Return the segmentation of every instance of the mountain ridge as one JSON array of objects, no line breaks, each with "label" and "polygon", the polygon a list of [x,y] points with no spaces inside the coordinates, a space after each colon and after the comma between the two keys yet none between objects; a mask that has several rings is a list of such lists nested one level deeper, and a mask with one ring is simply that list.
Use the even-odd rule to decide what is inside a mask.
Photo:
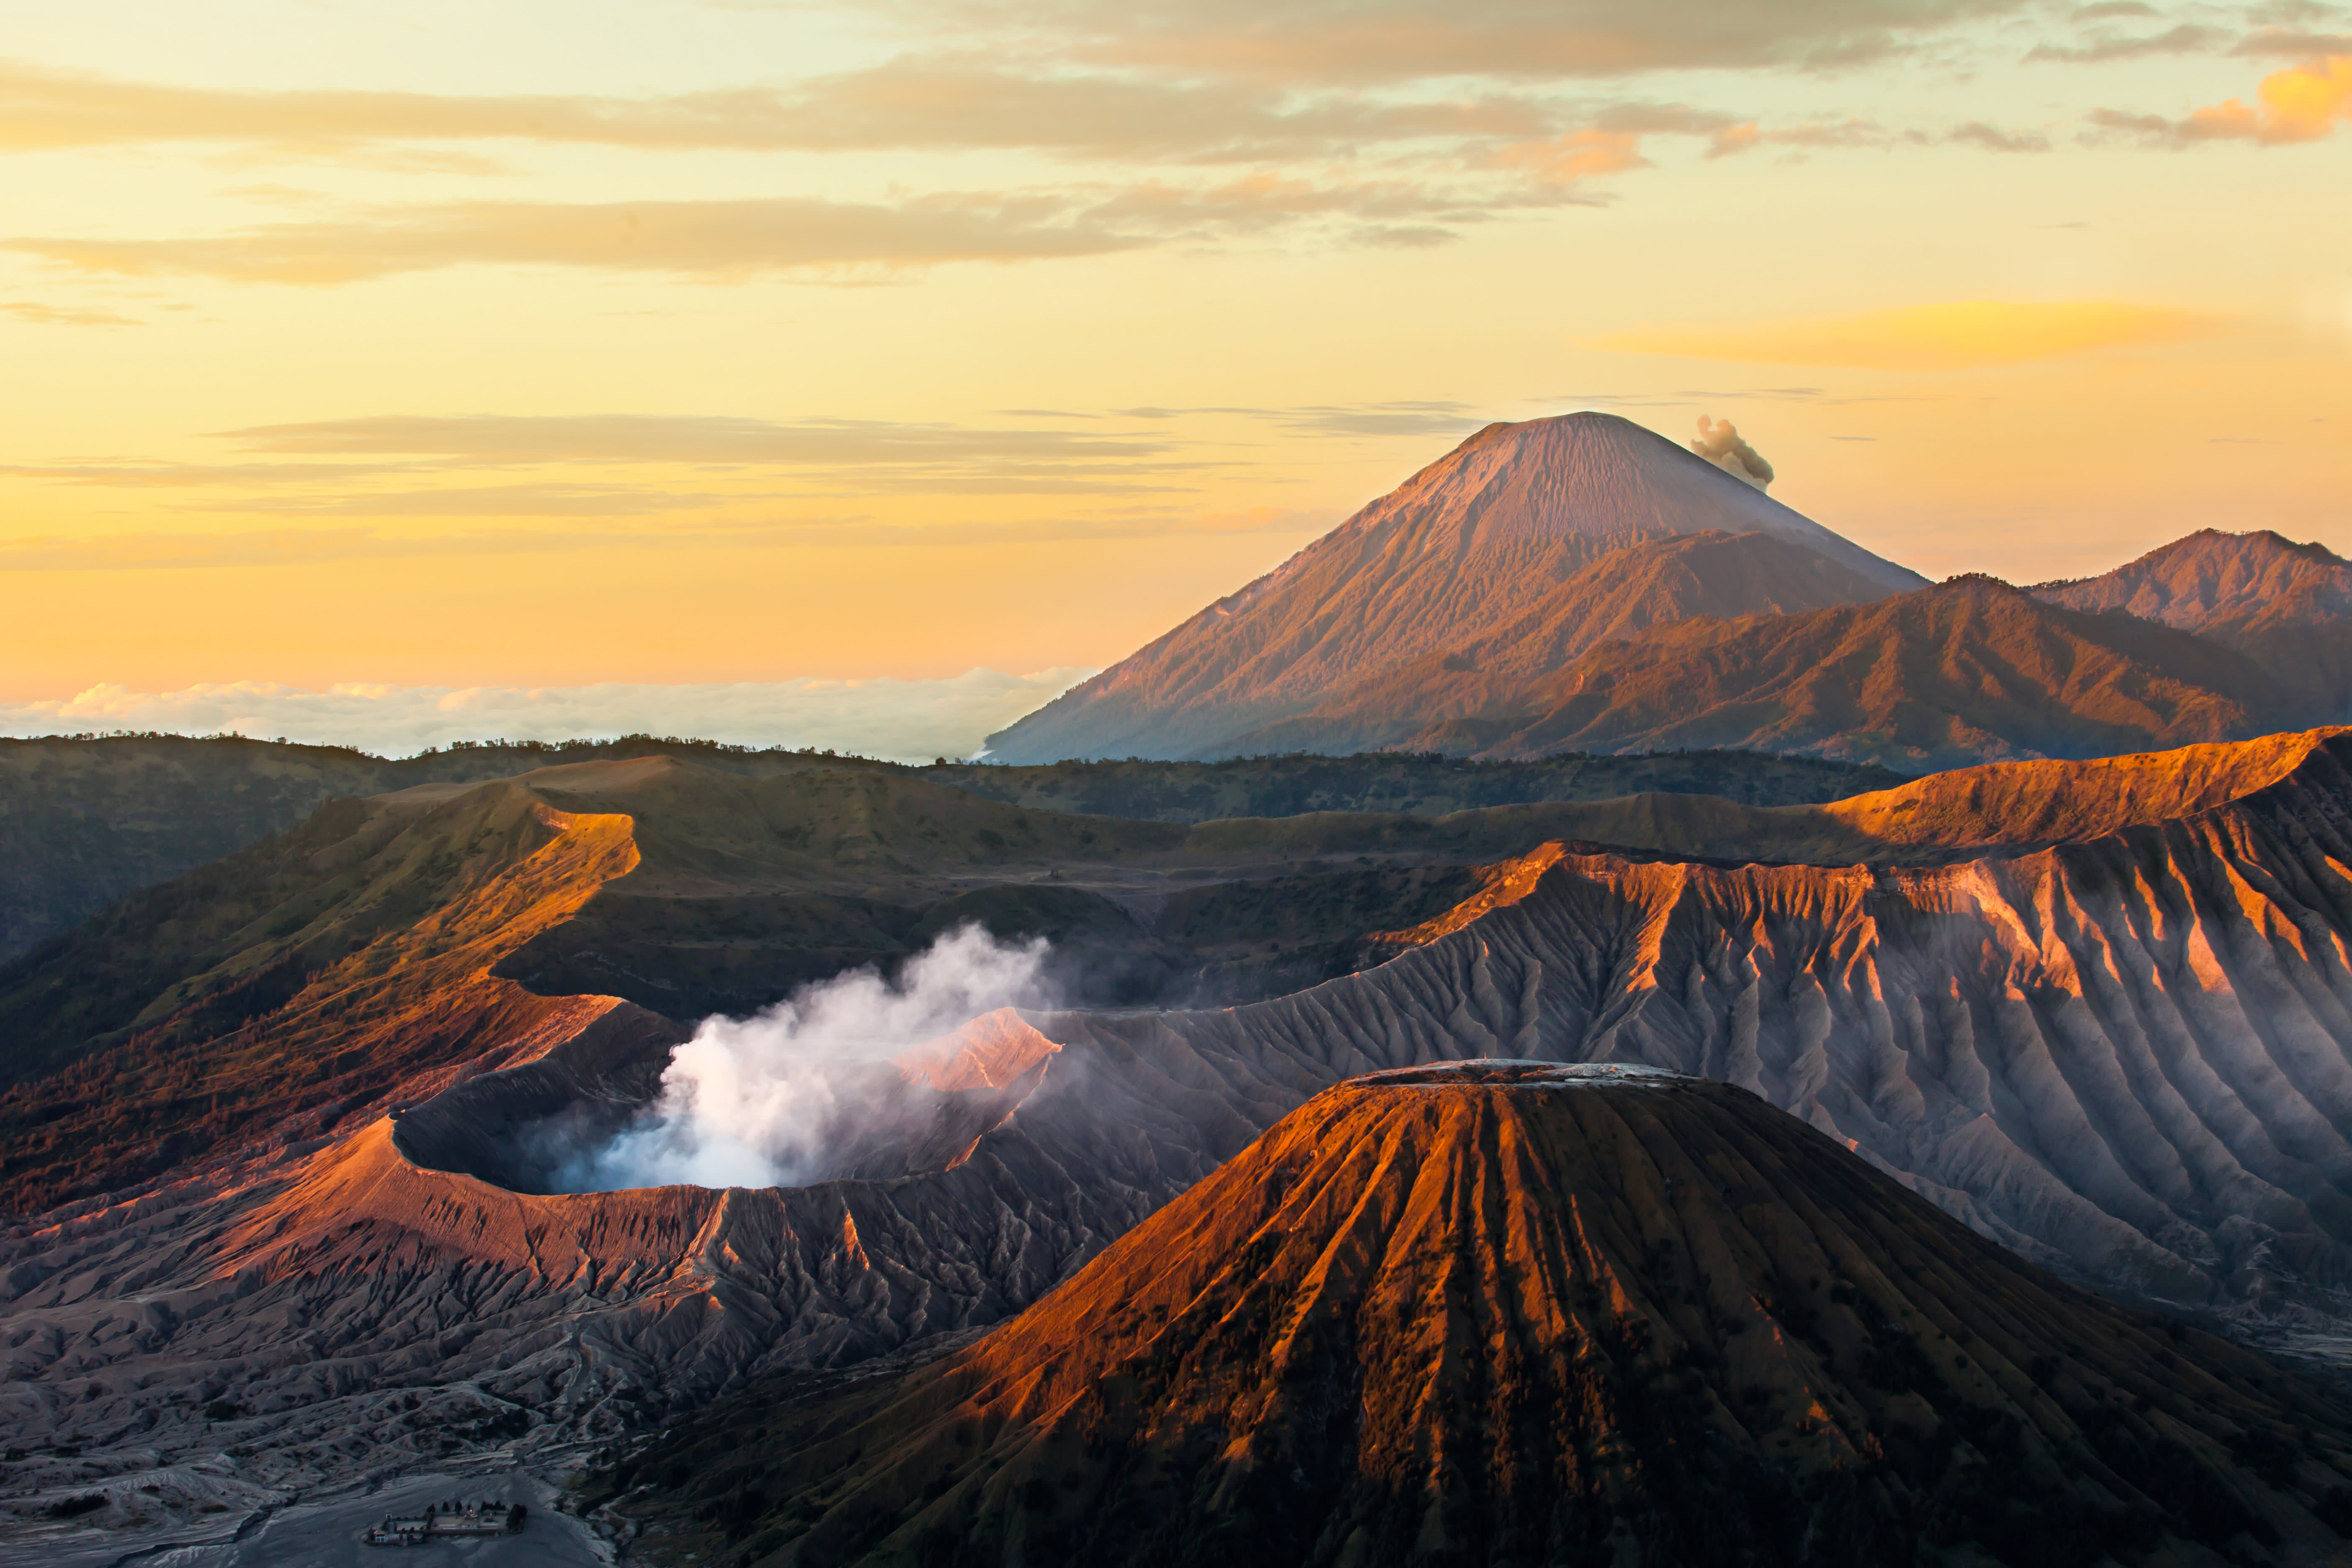
[{"label": "mountain ridge", "polygon": [[[2259,665],[2217,642],[2131,616],[2095,615],[2053,606],[1997,579],[1974,574],[1909,594],[1795,615],[1673,622],[1596,649],[1525,692],[1531,712],[1489,722],[1483,736],[1448,747],[1475,755],[1515,756],[1559,750],[1720,745],[1871,761],[1915,771],[2033,756],[2085,757],[2207,742],[2239,741],[2291,727],[2294,713]],[[1444,746],[1450,726],[1440,721],[1395,742],[1402,746]]]},{"label": "mountain ridge", "polygon": [[[845,1148],[831,1179],[787,1189],[553,1193],[514,1158],[622,1124],[654,1098],[678,1026],[614,994],[648,975],[685,986],[737,937],[654,907],[600,927],[633,879],[719,894],[727,921],[791,911],[752,854],[796,855],[776,829],[844,843],[866,868],[939,858],[919,829],[932,809],[976,812],[1002,838],[1016,818],[880,776],[696,780],[686,765],[601,764],[543,804],[631,824],[644,861],[551,931],[603,984],[545,984],[547,1017],[416,1041],[438,1054],[395,1121],[381,1100],[337,1096],[328,1125],[293,1119],[226,1158],[196,1160],[0,1228],[0,1327],[16,1346],[6,1379],[27,1440],[82,1450],[11,1468],[16,1486],[82,1486],[99,1460],[128,1519],[148,1470],[236,1447],[240,1476],[257,1485],[320,1484],[442,1451],[543,1456],[620,1437],[782,1367],[841,1368],[985,1325],[1026,1307],[1326,1086],[1367,1072],[1475,1057],[1658,1068],[1741,1086],[1814,1126],[1981,1236],[2104,1291],[2207,1314],[2258,1342],[2326,1360],[2352,1319],[2352,735],[2336,731],[2121,760],[2017,763],[1937,775],[1828,807],[1760,808],[1671,796],[1473,813],[1459,820],[1349,816],[1159,826],[1038,815],[1073,855],[1003,862],[1024,876],[1086,871],[1080,929],[1150,919],[1262,947],[1284,905],[1261,867],[1346,892],[1326,911],[1357,933],[1409,894],[1423,913],[1381,916],[1373,965],[1241,1005],[1027,1013],[1006,1080],[985,1072],[945,1105],[909,1100],[904,1146]],[[1111,830],[1171,860],[1160,914],[1076,853]],[[1486,872],[1356,903],[1390,856],[1480,852]],[[1560,840],[1561,827],[1677,847],[1676,857]],[[432,992],[460,1023],[474,986]],[[1234,879],[1189,905],[1193,873]],[[470,843],[472,828],[445,818],[436,843]]]},{"label": "mountain ridge", "polygon": [[691,1418],[591,1485],[643,1524],[657,1562],[693,1552],[761,1564],[1266,1563],[1339,1564],[1632,1560],[1651,1565],[1809,1563],[1876,1568],[1966,1546],[2009,1562],[2168,1561],[2191,1541],[2333,1554],[2344,1544],[2300,1498],[2352,1498],[2352,1427],[2250,1353],[2074,1290],[1975,1236],[1815,1131],[1738,1089],[1643,1068],[1475,1060],[1364,1075],[1322,1091],[1011,1322],[936,1365],[793,1404],[751,1397]]},{"label": "mountain ridge", "polygon": [[1885,593],[1916,586],[1925,580],[1849,542],[1682,447],[1614,415],[1579,414],[1486,427],[1260,579],[1211,605],[1139,651],[988,740],[989,755],[1014,763],[1108,755],[1192,756],[1308,708],[1337,688],[1394,664],[1448,650],[1511,625],[1559,583],[1617,549],[1690,533],[1766,533],[1822,555]]},{"label": "mountain ridge", "polygon": [[2194,633],[2246,657],[2273,679],[2307,721],[2333,722],[2352,717],[2352,564],[2317,543],[2295,543],[2269,530],[2233,534],[2210,529],[2181,538],[2098,577],[2035,586],[2028,591],[2053,605],[2096,613],[2128,615]]}]

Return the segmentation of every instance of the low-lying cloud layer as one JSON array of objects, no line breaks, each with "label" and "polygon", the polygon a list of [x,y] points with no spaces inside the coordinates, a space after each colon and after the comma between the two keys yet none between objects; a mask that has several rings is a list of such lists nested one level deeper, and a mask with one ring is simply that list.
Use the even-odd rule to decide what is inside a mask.
[{"label": "low-lying cloud layer", "polygon": [[94,686],[68,700],[0,705],[0,734],[34,735],[123,731],[200,734],[227,733],[353,747],[381,755],[404,755],[461,740],[572,740],[644,732],[759,746],[810,747],[908,762],[972,755],[987,735],[1045,703],[1094,672],[1060,668],[1020,676],[977,668],[953,678],[929,680],[807,679],[767,683],[454,688],[340,684],[320,692],[267,682],[205,684],[169,692],[142,693],[111,683]]},{"label": "low-lying cloud layer", "polygon": [[945,933],[892,982],[867,967],[820,983],[748,1019],[711,1016],[674,1054],[663,1076],[661,1096],[646,1113],[603,1146],[576,1155],[560,1166],[555,1184],[562,1191],[604,1191],[667,1184],[761,1187],[801,1184],[828,1176],[841,1150],[887,1126],[911,1098],[905,1082],[883,1066],[896,1053],[937,1039],[983,1014],[1009,1006],[1049,1005],[1042,974],[1049,946],[1042,937],[1023,943],[1002,943],[975,924]]}]

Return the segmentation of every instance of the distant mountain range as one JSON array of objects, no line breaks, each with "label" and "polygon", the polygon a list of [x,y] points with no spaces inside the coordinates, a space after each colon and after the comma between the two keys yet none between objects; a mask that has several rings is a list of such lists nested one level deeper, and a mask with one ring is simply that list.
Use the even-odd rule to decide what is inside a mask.
[{"label": "distant mountain range", "polygon": [[1065,757],[1206,757],[1395,748],[1493,759],[1694,746],[1743,747],[1871,762],[1910,771],[2012,758],[2086,757],[2331,722],[2352,715],[2352,563],[2270,533],[2197,533],[2099,578],[2019,589],[1977,575],[1934,586],[1808,521],[1669,441],[1617,416],[1585,414],[1487,428],[1263,579],[990,740],[991,761],[1030,763]]}]

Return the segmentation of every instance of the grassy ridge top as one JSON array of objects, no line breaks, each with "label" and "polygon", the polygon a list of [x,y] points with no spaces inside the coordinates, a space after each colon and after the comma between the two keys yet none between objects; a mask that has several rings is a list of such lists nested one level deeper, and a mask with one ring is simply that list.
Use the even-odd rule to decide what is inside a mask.
[{"label": "grassy ridge top", "polygon": [[1885,770],[1732,752],[1673,753],[1653,757],[1556,757],[1528,763],[1482,764],[1431,756],[1272,757],[1218,763],[1066,763],[1029,768],[942,763],[925,768],[823,753],[635,735],[610,742],[469,743],[404,759],[384,759],[351,749],[222,737],[133,736],[0,739],[0,963],[22,953],[124,897],[298,826],[323,802],[436,784],[470,784],[573,763],[666,756],[722,772],[759,775],[810,769],[916,777],[1034,810],[1188,823],[1225,816],[1280,816],[1328,809],[1440,815],[1474,807],[1666,791],[1711,794],[1758,805],[1827,801],[1902,783]]},{"label": "grassy ridge top", "polygon": [[[530,1027],[559,1000],[617,995],[675,1020],[756,1011],[803,984],[867,963],[887,970],[955,924],[1050,940],[1074,1004],[1214,1006],[1299,990],[1374,963],[1494,903],[1530,850],[1611,850],[1640,859],[1929,865],[2105,832],[2213,807],[2306,776],[2340,782],[2352,735],[2320,731],[2142,757],[1980,767],[1829,805],[1769,805],[1673,793],[1475,806],[1441,816],[1339,810],[1171,823],[1013,805],[938,781],[958,770],[824,762],[726,770],[660,754],[565,763],[482,784],[435,784],[324,805],[305,826],[126,900],[0,969],[0,1207],[26,1213],[67,1196],[119,1187],[262,1132],[336,1121]],[[1240,778],[1313,780],[1315,759],[1278,759]],[[1065,777],[1132,784],[1170,769],[1069,768]],[[1413,778],[1419,760],[1371,758],[1356,777]],[[1213,784],[1239,769],[1191,769]],[[1428,769],[1440,781],[1487,771]]]},{"label": "grassy ridge top", "polygon": [[1101,761],[1022,766],[961,765],[924,770],[924,777],[982,795],[1032,808],[1190,824],[1233,817],[1278,817],[1328,811],[1394,813],[1433,817],[1489,806],[1601,800],[1652,793],[1707,795],[1755,806],[1819,804],[1901,785],[1908,777],[1883,767],[1738,751],[1687,751],[1618,756],[1570,753],[1522,762],[1482,763],[1433,753],[1369,752],[1342,757],[1300,754],[1205,762]]}]

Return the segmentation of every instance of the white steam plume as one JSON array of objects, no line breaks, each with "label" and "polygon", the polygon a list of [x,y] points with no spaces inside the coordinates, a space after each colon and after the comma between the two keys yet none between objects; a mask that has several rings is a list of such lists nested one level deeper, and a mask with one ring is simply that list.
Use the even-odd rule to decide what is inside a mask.
[{"label": "white steam plume", "polygon": [[1702,415],[1698,419],[1699,438],[1688,444],[1694,452],[1757,489],[1765,491],[1776,475],[1772,467],[1750,444],[1739,436],[1735,426],[1729,420],[1715,421]]},{"label": "white steam plume", "polygon": [[830,1157],[901,1108],[909,1091],[898,1074],[873,1068],[909,1047],[929,1042],[998,1007],[1048,1005],[1042,971],[1049,950],[1045,939],[1003,944],[975,923],[948,932],[907,963],[895,983],[866,967],[802,989],[774,1006],[744,1020],[712,1016],[675,1052],[663,1076],[661,1096],[638,1121],[602,1147],[564,1163],[556,1175],[558,1190],[578,1192],[681,1184],[710,1187],[794,1185],[825,1178]]}]

